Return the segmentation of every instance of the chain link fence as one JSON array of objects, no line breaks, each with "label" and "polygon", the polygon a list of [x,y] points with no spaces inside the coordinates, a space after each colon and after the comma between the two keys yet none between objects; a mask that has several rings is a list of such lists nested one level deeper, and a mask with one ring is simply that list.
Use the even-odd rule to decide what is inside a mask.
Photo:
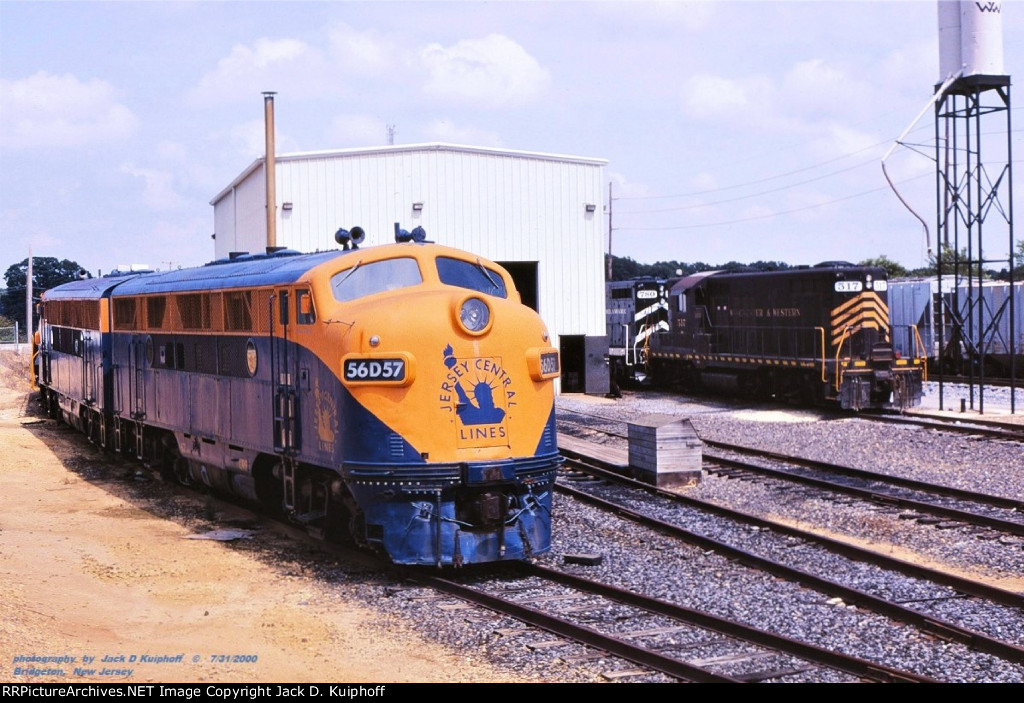
[{"label": "chain link fence", "polygon": [[0,326],[0,344],[16,344],[20,342],[19,329],[17,325],[5,327]]}]

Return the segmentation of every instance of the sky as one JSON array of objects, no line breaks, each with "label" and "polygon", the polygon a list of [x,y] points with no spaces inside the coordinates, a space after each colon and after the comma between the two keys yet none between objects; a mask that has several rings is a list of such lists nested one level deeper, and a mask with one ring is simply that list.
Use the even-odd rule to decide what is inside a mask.
[{"label": "sky", "polygon": [[[794,265],[885,256],[911,269],[928,264],[928,241],[935,225],[934,116],[927,107],[940,77],[937,3],[932,0],[645,2],[430,2],[0,1],[0,274],[31,253],[76,261],[94,274],[137,262],[161,270],[205,263],[213,258],[213,197],[264,152],[263,91],[274,91],[277,154],[386,145],[391,126],[395,145],[440,142],[607,159],[612,253],[644,263],[776,260]],[[1004,73],[1024,71],[1024,0],[1002,0]],[[986,241],[987,255],[1007,257],[1006,226]],[[1010,135],[1017,164],[1024,153],[1021,126]],[[1014,185],[1017,213],[1024,212],[1023,172]],[[1012,125],[1024,124],[1019,107],[1012,107]],[[887,184],[882,158],[899,195]]]}]

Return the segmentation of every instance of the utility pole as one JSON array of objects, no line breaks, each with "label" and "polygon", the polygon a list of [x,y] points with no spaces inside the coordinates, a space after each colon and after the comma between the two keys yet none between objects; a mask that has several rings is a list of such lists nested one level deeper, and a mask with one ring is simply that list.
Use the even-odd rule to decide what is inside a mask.
[{"label": "utility pole", "polygon": [[612,183],[609,181],[608,212],[608,249],[607,272],[607,280],[611,282],[613,274],[612,247],[612,190]]},{"label": "utility pole", "polygon": [[33,296],[33,262],[32,249],[30,245],[29,250],[26,278],[26,340],[29,346],[30,353],[31,355],[31,348],[33,332],[32,302]]}]

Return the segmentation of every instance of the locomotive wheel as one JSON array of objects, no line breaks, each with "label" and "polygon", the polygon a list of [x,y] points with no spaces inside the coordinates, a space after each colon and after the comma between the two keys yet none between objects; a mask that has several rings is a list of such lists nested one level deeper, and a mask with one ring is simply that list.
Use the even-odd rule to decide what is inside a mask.
[{"label": "locomotive wheel", "polygon": [[169,436],[164,436],[161,440],[162,450],[159,454],[158,465],[161,478],[166,481],[178,481],[176,471],[176,462],[181,459],[177,445],[173,438]]},{"label": "locomotive wheel", "polygon": [[47,391],[44,396],[44,409],[46,414],[50,419],[61,420],[62,416],[59,403],[56,396],[53,392]]},{"label": "locomotive wheel", "polygon": [[190,463],[188,459],[179,456],[173,459],[173,474],[175,479],[181,484],[185,486],[192,486],[190,470]]},{"label": "locomotive wheel", "polygon": [[365,538],[366,530],[365,516],[363,512],[351,497],[347,496],[341,500],[347,518],[348,538],[357,546],[361,548],[368,548],[369,544]]},{"label": "locomotive wheel", "polygon": [[262,455],[256,462],[253,471],[253,475],[256,485],[256,494],[261,505],[271,514],[280,518],[285,516],[283,487],[281,478],[282,470],[279,462],[274,461],[272,457]]}]

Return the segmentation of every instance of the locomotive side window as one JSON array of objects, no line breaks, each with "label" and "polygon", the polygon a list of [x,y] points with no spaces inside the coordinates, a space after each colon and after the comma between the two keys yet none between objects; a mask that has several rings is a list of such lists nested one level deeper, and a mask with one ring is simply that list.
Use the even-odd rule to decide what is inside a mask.
[{"label": "locomotive side window", "polygon": [[288,307],[289,303],[289,296],[288,291],[281,291],[279,294],[279,321],[281,325],[287,326],[289,323],[289,311]]},{"label": "locomotive side window", "polygon": [[316,316],[311,294],[309,290],[298,290],[295,295],[296,299],[296,320],[298,324],[305,325],[313,324],[316,320]]},{"label": "locomotive side window", "polygon": [[225,330],[232,331],[251,331],[253,327],[252,295],[252,291],[229,291],[224,294],[223,300],[224,310]]},{"label": "locomotive side window", "polygon": [[331,287],[335,299],[340,302],[346,302],[378,293],[417,285],[423,281],[415,259],[404,257],[368,263],[357,262],[353,267],[335,274],[331,279]]},{"label": "locomotive side window", "polygon": [[447,257],[437,257],[436,262],[439,276],[442,283],[472,290],[495,297],[507,298],[508,294],[502,277],[496,271],[488,269],[481,264]]}]

